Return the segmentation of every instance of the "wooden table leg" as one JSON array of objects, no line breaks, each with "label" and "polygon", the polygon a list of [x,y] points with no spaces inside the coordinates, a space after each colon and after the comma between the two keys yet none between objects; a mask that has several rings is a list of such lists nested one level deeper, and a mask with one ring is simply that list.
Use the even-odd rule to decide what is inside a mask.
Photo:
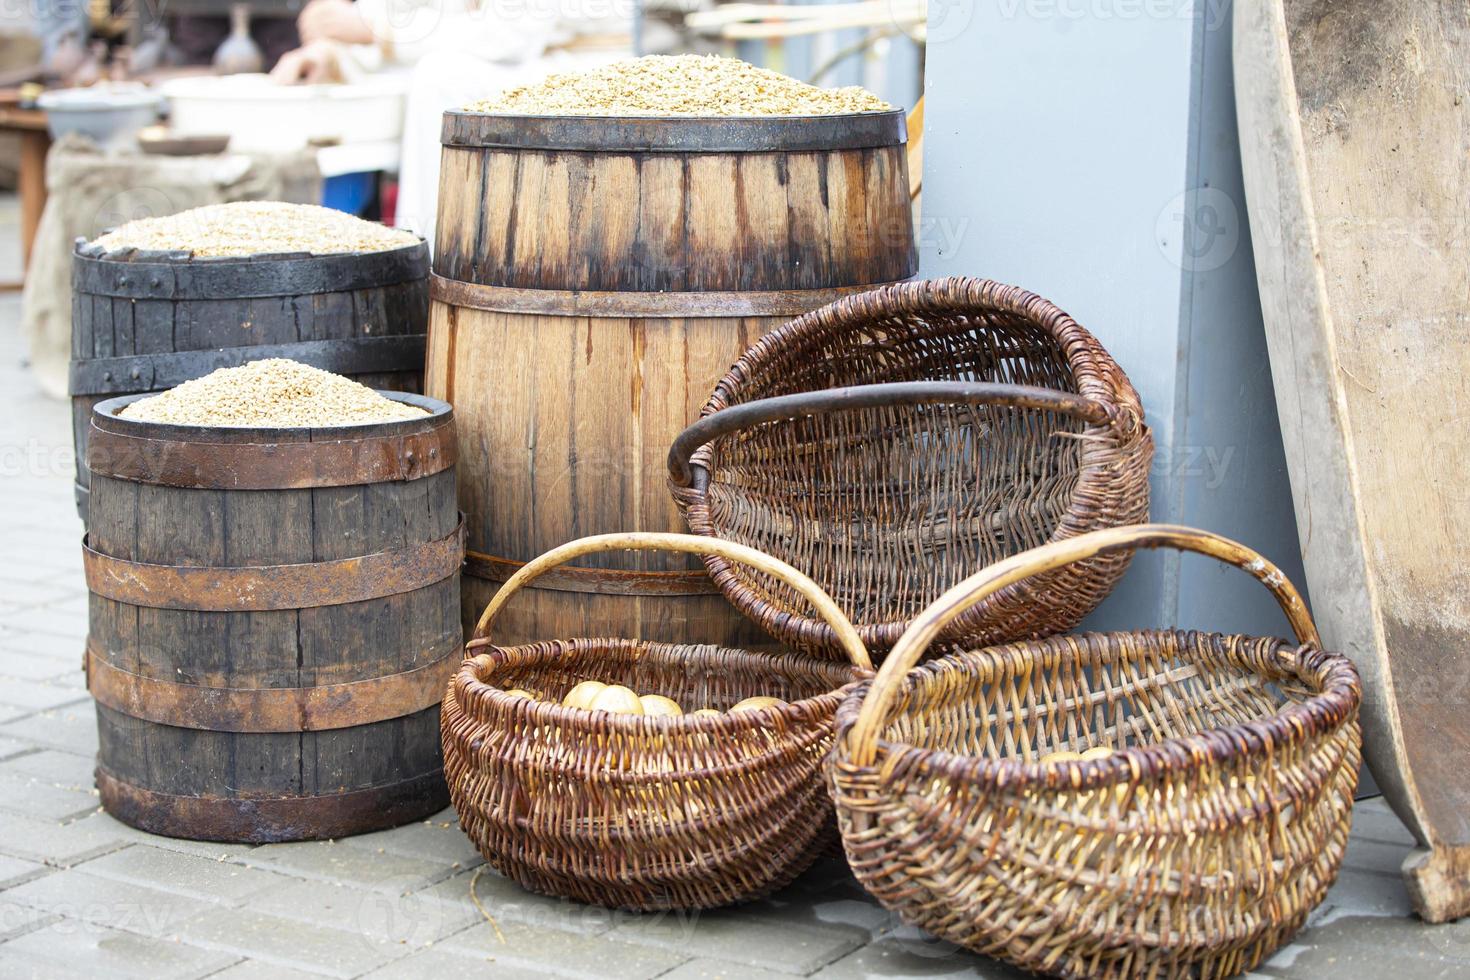
[{"label": "wooden table leg", "polygon": [[18,180],[21,209],[21,240],[25,270],[29,269],[33,247],[41,216],[47,197],[45,181],[45,164],[51,141],[48,132],[42,131],[22,131]]}]

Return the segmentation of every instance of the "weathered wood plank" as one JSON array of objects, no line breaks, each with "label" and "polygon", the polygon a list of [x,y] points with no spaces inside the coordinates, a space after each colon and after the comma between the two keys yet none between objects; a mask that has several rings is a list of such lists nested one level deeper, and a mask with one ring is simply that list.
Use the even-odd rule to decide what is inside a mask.
[{"label": "weathered wood plank", "polygon": [[1238,110],[1252,237],[1282,429],[1314,609],[1326,643],[1351,655],[1363,674],[1365,755],[1389,802],[1425,848],[1405,862],[1405,878],[1420,916],[1435,922],[1470,914],[1470,735],[1463,705],[1464,651],[1470,644],[1470,591],[1466,588],[1461,540],[1470,516],[1463,475],[1470,470],[1470,356],[1465,300],[1470,288],[1463,238],[1466,193],[1470,183],[1470,108],[1463,96],[1470,79],[1470,13],[1462,3],[1242,0],[1235,7],[1234,44]]}]

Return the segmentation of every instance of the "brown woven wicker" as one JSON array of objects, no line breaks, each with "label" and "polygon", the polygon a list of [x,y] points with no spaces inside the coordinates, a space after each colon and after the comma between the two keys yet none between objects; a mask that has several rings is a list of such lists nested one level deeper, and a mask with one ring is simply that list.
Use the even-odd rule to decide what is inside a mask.
[{"label": "brown woven wicker", "polygon": [[[821,767],[833,739],[833,720],[843,687],[871,674],[871,664],[852,625],[810,579],[781,562],[739,545],[687,535],[632,533],[589,537],[555,549],[521,568],[493,597],[443,702],[442,727],[446,777],[462,826],[492,866],[534,891],[612,907],[635,909],[708,908],[754,899],[786,884],[837,840]],[[749,563],[787,583],[834,626],[853,667],[794,654],[748,652],[705,645],[656,643],[624,638],[565,639],[505,648],[489,644],[489,630],[503,604],[535,577],[582,555],[625,549],[718,553],[733,562]],[[563,707],[558,702],[584,679],[623,684],[638,693],[670,696],[688,711],[707,706],[723,712],[747,697],[769,695],[790,704],[718,716],[642,717]],[[519,687],[539,699],[528,700],[504,693]]]},{"label": "brown woven wicker", "polygon": [[[719,383],[695,425],[676,440],[669,458],[673,494],[694,533],[743,543],[791,562],[818,582],[851,617],[871,652],[890,649],[916,614],[963,577],[1029,547],[1148,518],[1148,473],[1153,448],[1137,395],[1119,366],[1087,331],[1051,303],[1023,290],[983,280],[953,278],[905,283],[846,298],[792,321],[758,341]],[[1122,553],[1056,570],[991,596],[951,623],[941,641],[994,642],[1069,630],[1110,591],[1129,559]],[[794,593],[765,577],[711,554],[706,567],[733,604],[781,640],[804,649],[834,650],[831,628],[804,614]]]},{"label": "brown woven wicker", "polygon": [[[866,889],[905,920],[953,942],[1033,970],[1069,977],[1222,977],[1250,969],[1299,928],[1335,878],[1348,838],[1360,753],[1358,674],[1347,658],[1324,652],[1300,597],[1278,570],[1241,544],[1184,528],[1150,525],[1097,532],[1004,560],[953,589],[917,618],[872,683],[855,688],[838,713],[838,740],[827,772],[849,861]],[[1166,545],[1204,553],[1246,569],[1275,593],[1300,641],[1181,631],[1122,632],[1071,636],[956,652],[909,670],[948,620],[992,593],[1046,569],[1126,549]],[[1080,761],[1043,761],[1046,753],[1113,748],[1105,757]]]}]

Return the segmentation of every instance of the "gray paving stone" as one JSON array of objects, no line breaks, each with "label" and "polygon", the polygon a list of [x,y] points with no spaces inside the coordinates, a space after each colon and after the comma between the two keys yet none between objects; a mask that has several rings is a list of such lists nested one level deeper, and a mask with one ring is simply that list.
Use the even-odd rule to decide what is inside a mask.
[{"label": "gray paving stone", "polygon": [[1402,844],[1386,843],[1364,838],[1350,838],[1343,862],[1343,867],[1366,871],[1373,871],[1388,875],[1400,875],[1403,861],[1413,848]]},{"label": "gray paving stone", "polygon": [[49,633],[4,629],[0,629],[0,649],[46,659],[57,663],[62,671],[73,670],[81,671],[82,647],[74,637]]},{"label": "gray paving stone", "polygon": [[246,907],[350,932],[375,944],[401,944],[416,948],[431,944],[482,920],[470,902],[460,906],[414,894],[394,893],[323,881],[288,881],[254,895],[247,901]]},{"label": "gray paving stone", "polygon": [[1382,916],[1409,916],[1413,914],[1408,894],[1400,876],[1344,868],[1325,899],[1324,906],[1336,910],[1344,910],[1351,913]]},{"label": "gray paving stone", "polygon": [[66,674],[84,675],[76,663],[62,663],[58,657],[42,656],[11,650],[0,650],[0,677],[32,681],[52,680]]},{"label": "gray paving stone", "polygon": [[[0,942],[16,937],[58,921],[60,917],[56,915],[19,902],[13,902],[0,895]],[[0,960],[4,957],[5,947],[0,946]]]},{"label": "gray paving stone", "polygon": [[53,709],[88,699],[86,692],[74,688],[40,682],[17,679],[9,679],[0,685],[0,703],[30,712]]},{"label": "gray paving stone", "polygon": [[93,790],[25,773],[0,770],[0,810],[20,813],[42,819],[65,821],[77,819],[98,810],[101,801]]},{"label": "gray paving stone", "polygon": [[[538,980],[552,976],[559,976],[549,964],[539,970],[527,964],[507,962],[491,954],[480,954],[462,950],[453,950],[440,946],[433,946],[413,953],[401,960],[395,961],[366,975],[364,980],[453,980],[469,971],[476,976],[482,974],[495,980]],[[260,980],[269,980],[263,974]]]},{"label": "gray paving stone", "polygon": [[0,855],[0,890],[49,871],[43,864],[28,860]]},{"label": "gray paving stone", "polygon": [[70,920],[64,920],[9,941],[0,950],[0,977],[51,980],[62,978],[139,978],[143,980],[193,980],[211,975],[234,961],[235,957],[170,941],[159,940]]},{"label": "gray paving stone", "polygon": [[407,950],[395,944],[389,948],[353,933],[251,910],[218,908],[183,924],[180,933],[185,941],[199,946],[290,968],[342,977],[354,977],[406,954]]},{"label": "gray paving stone", "polygon": [[588,936],[607,932],[622,913],[530,892],[485,866],[484,871],[466,871],[415,893],[420,897],[445,903],[453,907],[471,911],[477,916],[483,915],[475,905],[470,893],[472,883],[481,907],[498,922],[511,922]]},{"label": "gray paving stone", "polygon": [[458,826],[457,817],[452,810],[446,810],[431,819],[388,830],[343,839],[341,843],[354,847],[419,859],[458,868],[473,868],[484,861],[474,845]]},{"label": "gray paving stone", "polygon": [[497,970],[506,967],[552,970],[557,976],[638,980],[659,976],[688,959],[688,954],[656,947],[620,942],[604,936],[587,936],[496,919],[496,927],[485,922],[450,937],[434,947],[479,957],[493,957]]},{"label": "gray paving stone", "polygon": [[[40,633],[69,638],[79,644],[86,638],[88,626],[85,617],[59,617],[44,609],[32,608],[6,618],[6,625],[11,631]],[[47,567],[70,567],[49,562]],[[76,565],[80,568],[80,557]]]},{"label": "gray paving stone", "polygon": [[851,926],[805,923],[791,924],[772,918],[751,915],[739,910],[716,910],[712,911],[625,916],[616,922],[610,936],[627,941],[645,943],[683,952],[688,955],[753,965],[785,973],[808,974],[842,957],[867,942],[870,936],[867,930]]},{"label": "gray paving stone", "polygon": [[789,925],[805,925],[849,927],[863,932],[869,939],[895,928],[900,923],[897,917],[858,889],[854,893],[838,892],[819,893],[813,896],[785,891],[762,901],[741,906],[739,911],[750,915],[776,919]]},{"label": "gray paving stone", "polygon": [[[306,972],[255,960],[243,960],[217,973],[210,974],[208,980],[320,980],[323,974]],[[450,980],[442,975],[435,980]]]},{"label": "gray paving stone", "polygon": [[1310,980],[1353,977],[1391,977],[1395,980],[1431,980],[1470,977],[1470,921],[1430,927],[1413,919],[1389,917],[1340,916],[1319,927],[1306,929],[1259,968],[1257,972],[1270,976]]},{"label": "gray paving stone", "polygon": [[1352,832],[1354,838],[1364,838],[1415,847],[1414,837],[1383,799],[1379,798],[1358,801],[1354,808]]},{"label": "gray paving stone", "polygon": [[745,964],[736,964],[720,961],[704,959],[695,959],[687,962],[660,976],[659,980],[789,980],[790,974],[774,972]]},{"label": "gray paving stone", "polygon": [[240,858],[251,866],[275,870],[302,877],[349,883],[394,893],[419,890],[453,873],[452,869],[433,861],[350,846],[336,841],[316,841],[258,847]]},{"label": "gray paving stone", "polygon": [[64,587],[55,582],[20,581],[9,578],[0,589],[0,595],[8,602],[23,607],[42,605],[46,603],[71,597],[77,594],[76,590]]},{"label": "gray paving stone", "polygon": [[901,977],[966,978],[973,980],[1021,980],[1030,976],[1000,961],[980,956],[946,941],[940,940],[912,927],[901,926],[882,938],[840,959],[813,975],[821,980],[859,980],[863,978]]},{"label": "gray paving stone", "polygon": [[113,826],[99,821],[101,814],[66,823],[38,819],[0,811],[0,854],[66,867],[119,848],[130,842],[126,835],[119,832],[115,821],[109,821]]},{"label": "gray paving stone", "polygon": [[46,778],[58,785],[80,791],[91,792],[94,788],[95,759],[89,756],[78,755],[51,749],[42,749],[28,752],[0,762],[0,772],[17,773]]},{"label": "gray paving stone", "polygon": [[68,918],[122,931],[155,937],[172,937],[187,920],[216,908],[214,904],[194,898],[91,875],[79,868],[57,872],[11,888],[4,893],[5,899]]},{"label": "gray paving stone", "polygon": [[79,869],[90,875],[182,895],[213,903],[240,904],[253,896],[291,886],[297,880],[276,873],[141,843],[132,845],[80,865]]},{"label": "gray paving stone", "polygon": [[0,760],[8,760],[24,754],[33,752],[37,749],[34,744],[20,739],[7,736],[0,736]]},{"label": "gray paving stone", "polygon": [[20,739],[43,746],[86,756],[95,756],[98,747],[95,712],[90,701],[83,701],[76,704],[50,710],[36,712],[18,720],[0,724],[0,735]]}]

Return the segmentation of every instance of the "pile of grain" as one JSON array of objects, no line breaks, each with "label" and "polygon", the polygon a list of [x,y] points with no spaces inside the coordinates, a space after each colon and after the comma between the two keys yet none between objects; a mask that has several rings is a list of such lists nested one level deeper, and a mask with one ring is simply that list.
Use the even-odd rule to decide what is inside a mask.
[{"label": "pile of grain", "polygon": [[346,378],[286,359],[270,359],[251,362],[241,367],[220,369],[204,377],[189,381],[161,394],[134,402],[118,413],[120,417],[139,421],[190,426],[305,427],[368,424],[425,417],[426,410],[387,399],[371,389]]},{"label": "pile of grain", "polygon": [[139,219],[126,224],[97,239],[94,243],[109,251],[126,248],[190,252],[196,256],[234,256],[302,252],[320,254],[378,252],[416,244],[417,236],[325,207],[275,202],[235,202],[200,207],[163,217]]},{"label": "pile of grain", "polygon": [[859,86],[826,90],[735,59],[712,56],[650,56],[622,61],[586,73],[553,75],[538,84],[509,89],[496,97],[466,105],[465,111],[530,115],[665,116],[813,116],[888,111],[894,108]]}]

